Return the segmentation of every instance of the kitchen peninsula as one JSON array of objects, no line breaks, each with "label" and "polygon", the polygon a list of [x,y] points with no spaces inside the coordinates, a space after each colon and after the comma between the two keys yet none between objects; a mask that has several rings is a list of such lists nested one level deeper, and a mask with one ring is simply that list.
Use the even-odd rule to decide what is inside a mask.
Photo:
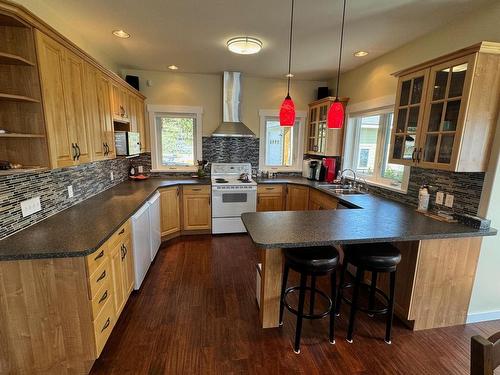
[{"label": "kitchen peninsula", "polygon": [[[249,234],[261,253],[262,277],[260,295],[260,315],[263,328],[278,327],[279,303],[282,275],[282,248],[331,245],[336,246],[360,243],[391,242],[402,252],[402,261],[398,268],[395,313],[414,330],[465,324],[481,243],[481,237],[494,235],[498,232],[494,229],[482,231],[461,224],[441,222],[418,213],[411,207],[369,194],[343,196],[332,194],[341,204],[352,209],[311,211],[263,212],[242,214],[242,220]],[[311,185],[311,190],[323,190],[320,184],[304,182]],[[387,284],[385,279],[380,284]]]}]

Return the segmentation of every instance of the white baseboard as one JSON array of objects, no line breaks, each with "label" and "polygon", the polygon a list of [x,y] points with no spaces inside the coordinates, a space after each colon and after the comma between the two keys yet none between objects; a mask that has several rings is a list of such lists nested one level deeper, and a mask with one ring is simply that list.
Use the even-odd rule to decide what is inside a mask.
[{"label": "white baseboard", "polygon": [[467,318],[466,323],[475,323],[488,321],[495,320],[500,320],[500,311],[490,311],[492,312],[476,313],[468,314]]}]

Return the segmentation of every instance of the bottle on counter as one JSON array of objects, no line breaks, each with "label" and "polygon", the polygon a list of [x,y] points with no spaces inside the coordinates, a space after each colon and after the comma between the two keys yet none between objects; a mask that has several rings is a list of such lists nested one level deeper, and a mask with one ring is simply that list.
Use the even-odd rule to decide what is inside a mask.
[{"label": "bottle on counter", "polygon": [[422,185],[419,190],[418,201],[418,206],[417,210],[420,211],[424,212],[428,211],[430,198],[429,190],[427,185]]}]

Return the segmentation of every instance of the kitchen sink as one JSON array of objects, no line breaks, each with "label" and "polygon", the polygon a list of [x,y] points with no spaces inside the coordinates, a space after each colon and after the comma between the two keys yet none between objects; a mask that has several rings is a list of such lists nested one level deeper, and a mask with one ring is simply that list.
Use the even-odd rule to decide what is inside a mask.
[{"label": "kitchen sink", "polygon": [[330,192],[340,195],[359,195],[364,194],[366,193],[352,188],[346,188],[340,187],[340,188],[334,185],[329,185],[327,186],[321,186],[321,188]]}]

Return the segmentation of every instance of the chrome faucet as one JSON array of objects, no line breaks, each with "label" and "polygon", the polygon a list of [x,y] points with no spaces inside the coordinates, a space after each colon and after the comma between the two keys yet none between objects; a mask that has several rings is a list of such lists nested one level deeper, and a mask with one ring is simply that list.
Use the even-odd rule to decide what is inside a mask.
[{"label": "chrome faucet", "polygon": [[344,172],[349,171],[353,174],[354,181],[354,186],[355,188],[357,178],[356,173],[353,169],[349,168],[348,168],[341,170],[340,175],[340,180],[342,185],[346,184],[345,183],[344,174]]}]

